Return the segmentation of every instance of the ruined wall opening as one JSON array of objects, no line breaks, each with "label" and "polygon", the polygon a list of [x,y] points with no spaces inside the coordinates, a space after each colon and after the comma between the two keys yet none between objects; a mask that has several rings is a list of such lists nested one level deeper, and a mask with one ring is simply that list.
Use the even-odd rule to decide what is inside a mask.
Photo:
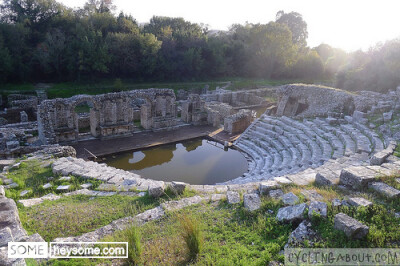
[{"label": "ruined wall opening", "polygon": [[93,128],[93,124],[91,121],[94,114],[93,108],[94,108],[93,102],[89,100],[84,100],[84,101],[76,103],[73,110],[75,115],[75,126],[76,138],[78,139],[82,139],[90,137],[95,136],[94,131],[95,133],[96,128]]}]

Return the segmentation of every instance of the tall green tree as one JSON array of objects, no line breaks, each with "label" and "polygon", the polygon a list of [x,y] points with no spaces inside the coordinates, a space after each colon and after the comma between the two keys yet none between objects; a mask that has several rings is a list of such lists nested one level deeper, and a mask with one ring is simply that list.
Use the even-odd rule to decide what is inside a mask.
[{"label": "tall green tree", "polygon": [[307,44],[308,32],[307,28],[307,24],[303,19],[302,15],[296,12],[285,13],[285,12],[281,10],[281,11],[277,12],[276,17],[276,22],[282,24],[286,25],[290,30],[292,33],[292,42],[300,47],[305,47]]}]

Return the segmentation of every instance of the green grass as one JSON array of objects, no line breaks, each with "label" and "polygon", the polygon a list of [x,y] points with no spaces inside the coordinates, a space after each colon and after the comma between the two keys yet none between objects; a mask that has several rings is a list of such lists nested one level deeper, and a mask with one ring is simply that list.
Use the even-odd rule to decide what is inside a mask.
[{"label": "green grass", "polygon": [[158,205],[156,201],[147,196],[141,197],[133,197],[116,195],[104,197],[94,197],[82,195],[64,197],[55,201],[46,201],[41,204],[26,208],[20,206],[19,213],[21,221],[25,229],[30,233],[39,233],[47,242],[58,237],[77,236],[89,232],[106,225],[115,220],[121,218],[135,215]]},{"label": "green grass", "polygon": [[[91,189],[97,188],[101,181],[93,179],[86,179],[79,177],[71,176],[71,180],[67,181],[63,181],[59,180],[59,176],[53,174],[50,166],[43,167],[43,162],[36,160],[27,160],[21,162],[20,167],[12,170],[7,174],[7,178],[9,178],[19,185],[16,189],[6,189],[6,196],[15,200],[23,199],[20,196],[21,191],[26,190],[32,191],[24,198],[31,198],[40,197],[50,193],[57,194],[56,188],[60,185],[71,185],[70,191],[71,190],[81,189],[80,185],[88,182],[92,183]],[[43,189],[43,185],[47,183],[51,183],[52,187],[47,189]]]},{"label": "green grass", "polygon": [[394,151],[394,156],[399,157],[400,157],[400,145],[398,142],[397,145]]},{"label": "green grass", "polygon": [[[185,265],[189,264],[202,265],[267,265],[269,261],[281,259],[279,252],[287,241],[288,235],[293,229],[291,225],[278,223],[272,214],[267,214],[267,209],[272,209],[276,212],[278,208],[282,206],[281,203],[264,198],[262,208],[255,212],[249,213],[240,205],[232,206],[223,201],[219,204],[208,203],[198,206],[194,206],[175,212],[170,212],[162,220],[150,222],[139,228],[142,236],[143,255],[142,260],[148,265]],[[185,232],[182,228],[182,220],[185,216],[190,218],[191,222],[195,221],[196,225],[190,231],[197,232],[203,236],[203,243],[196,260],[190,260],[194,258],[186,255],[191,253],[185,240]],[[112,235],[113,241],[120,241],[125,234],[123,230]]]},{"label": "green grass", "polygon": [[[396,219],[393,214],[389,214],[387,209],[383,205],[375,204],[370,207],[346,207],[336,208],[329,205],[327,219],[321,219],[317,221],[313,220],[313,226],[320,235],[322,239],[315,247],[332,248],[367,248],[400,247],[400,230],[398,230],[398,226],[400,219]],[[333,229],[334,223],[334,217],[338,212],[342,212],[354,218],[369,227],[369,234],[367,235],[367,239],[359,240],[352,240],[347,238],[343,232]]]}]

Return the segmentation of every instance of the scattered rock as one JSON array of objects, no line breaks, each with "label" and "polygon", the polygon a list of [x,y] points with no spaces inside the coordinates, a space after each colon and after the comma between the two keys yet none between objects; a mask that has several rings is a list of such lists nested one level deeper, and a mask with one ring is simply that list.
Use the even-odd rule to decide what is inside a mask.
[{"label": "scattered rock", "polygon": [[370,165],[380,165],[385,162],[385,160],[393,153],[393,149],[391,152],[385,149],[385,150],[380,151],[376,153],[371,157],[370,161]]},{"label": "scattered rock", "polygon": [[371,206],[374,204],[368,200],[364,198],[358,197],[353,197],[355,198],[350,198],[346,201],[352,206],[357,206],[355,207],[361,206],[366,207]]},{"label": "scattered rock", "polygon": [[235,204],[240,203],[240,196],[238,192],[234,191],[227,191],[227,200],[229,204]]},{"label": "scattered rock", "polygon": [[70,181],[71,179],[71,177],[69,176],[64,176],[59,179],[61,181]]},{"label": "scattered rock", "polygon": [[92,183],[84,183],[86,184],[81,184],[80,187],[84,189],[88,189],[88,188],[92,187]]},{"label": "scattered rock", "polygon": [[369,232],[369,227],[363,224],[351,217],[343,213],[339,213],[335,215],[334,222],[334,228],[338,230],[343,231],[347,236],[347,237],[355,239],[361,239],[365,237]]},{"label": "scattered rock", "polygon": [[227,197],[226,196],[225,194],[212,194],[210,197],[210,201],[214,202],[223,200]]},{"label": "scattered rock", "polygon": [[30,190],[25,190],[20,193],[20,197],[23,197],[30,193]]},{"label": "scattered rock", "polygon": [[301,193],[307,200],[312,201],[319,201],[323,200],[323,197],[314,190],[302,190]]},{"label": "scattered rock", "polygon": [[308,247],[313,244],[313,240],[315,239],[317,234],[316,233],[311,227],[312,226],[310,221],[302,221],[299,225],[289,236],[288,242],[285,246],[285,248],[302,247],[304,242],[307,241]]},{"label": "scattered rock", "polygon": [[324,170],[326,171],[319,171],[316,175],[315,183],[322,185],[327,186],[337,185],[339,182],[339,176],[333,172],[328,170]]},{"label": "scattered rock", "polygon": [[19,187],[19,185],[18,184],[14,182],[15,183],[12,183],[8,185],[5,186],[6,189],[11,189]]},{"label": "scattered rock", "polygon": [[390,186],[385,183],[381,182],[374,182],[370,184],[369,187],[387,198],[396,198],[400,197],[400,191]]},{"label": "scattered rock", "polygon": [[8,178],[4,178],[3,180],[3,184],[8,185],[9,185],[15,182],[13,180]]},{"label": "scattered rock", "polygon": [[255,193],[250,193],[252,194],[245,194],[243,197],[244,202],[244,206],[247,210],[252,211],[259,209],[261,206],[261,201],[259,195]]},{"label": "scattered rock", "polygon": [[279,188],[280,186],[277,181],[272,180],[268,180],[268,181],[261,182],[259,186],[260,194],[268,194],[269,191],[272,190]]},{"label": "scattered rock", "polygon": [[385,123],[390,121],[392,120],[393,112],[385,112],[387,113],[383,113],[383,119]]},{"label": "scattered rock", "polygon": [[282,190],[280,189],[275,189],[277,190],[273,190],[269,191],[269,195],[271,198],[278,199],[282,199],[282,198],[284,194]]},{"label": "scattered rock", "polygon": [[13,242],[14,240],[13,236],[12,235],[11,229],[9,227],[5,227],[5,228],[0,229],[0,247],[2,247],[8,245],[9,242]]},{"label": "scattered rock", "polygon": [[171,184],[171,188],[174,193],[178,194],[182,194],[184,191],[187,185],[186,183],[182,182],[177,182],[173,181]]},{"label": "scattered rock", "polygon": [[332,202],[332,206],[334,207],[338,207],[342,205],[342,203],[340,199],[334,199]]},{"label": "scattered rock", "polygon": [[69,190],[70,186],[71,185],[62,185],[58,186],[56,190],[59,191],[65,191]]},{"label": "scattered rock", "polygon": [[312,201],[309,206],[308,215],[310,219],[312,217],[314,213],[320,214],[321,217],[327,217],[327,204],[323,202],[316,201]]},{"label": "scattered rock", "polygon": [[283,222],[294,222],[299,221],[304,219],[304,212],[307,208],[307,204],[303,203],[302,204],[291,206],[281,208],[278,210],[277,217],[278,221]]},{"label": "scattered rock", "polygon": [[360,166],[352,166],[342,170],[340,176],[340,184],[348,186],[354,189],[360,189],[367,188],[369,182],[370,182],[374,181],[376,174],[376,172],[366,167]]},{"label": "scattered rock", "polygon": [[282,200],[285,205],[294,205],[298,203],[299,199],[294,193],[290,192],[288,193],[287,193],[282,196]]},{"label": "scattered rock", "polygon": [[164,193],[164,186],[165,186],[164,182],[160,181],[156,181],[158,182],[152,182],[152,183],[148,188],[148,192],[151,197],[157,198],[163,195]]},{"label": "scattered rock", "polygon": [[5,193],[4,186],[0,185],[0,197],[5,197]]},{"label": "scattered rock", "polygon": [[47,189],[52,187],[52,184],[50,183],[45,183],[47,184],[43,185],[43,189]]}]

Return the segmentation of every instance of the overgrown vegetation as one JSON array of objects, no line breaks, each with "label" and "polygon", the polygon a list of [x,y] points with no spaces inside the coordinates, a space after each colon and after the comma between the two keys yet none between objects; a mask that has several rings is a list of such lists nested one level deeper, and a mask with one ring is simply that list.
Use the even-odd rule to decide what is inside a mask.
[{"label": "overgrown vegetation", "polygon": [[19,213],[21,221],[25,229],[30,233],[39,233],[46,241],[50,241],[58,237],[74,236],[89,232],[106,225],[115,220],[123,217],[132,216],[156,206],[158,202],[147,196],[141,197],[133,197],[116,195],[103,197],[94,197],[82,195],[64,197],[55,201],[45,201],[44,203],[27,208],[19,207]]},{"label": "overgrown vegetation", "polygon": [[[70,180],[60,180],[60,176],[53,174],[50,166],[48,163],[44,163],[37,160],[25,160],[27,161],[22,161],[19,167],[11,170],[7,175],[7,178],[11,179],[18,184],[18,187],[9,189],[6,190],[6,196],[15,200],[26,198],[40,197],[50,193],[56,194],[60,192],[56,190],[59,185],[70,185],[70,190],[81,189],[80,185],[88,182],[92,183],[91,189],[97,188],[101,181],[93,179],[85,179],[80,177],[70,176]],[[31,191],[25,196],[21,198],[20,193],[25,190]],[[48,183],[52,185],[49,189],[42,186]]]},{"label": "overgrown vegetation", "polygon": [[201,251],[203,243],[203,239],[200,222],[194,218],[189,216],[186,214],[179,216],[179,220],[182,230],[182,236],[186,244],[188,251],[188,260],[190,261],[194,261],[197,257],[198,255]]}]

